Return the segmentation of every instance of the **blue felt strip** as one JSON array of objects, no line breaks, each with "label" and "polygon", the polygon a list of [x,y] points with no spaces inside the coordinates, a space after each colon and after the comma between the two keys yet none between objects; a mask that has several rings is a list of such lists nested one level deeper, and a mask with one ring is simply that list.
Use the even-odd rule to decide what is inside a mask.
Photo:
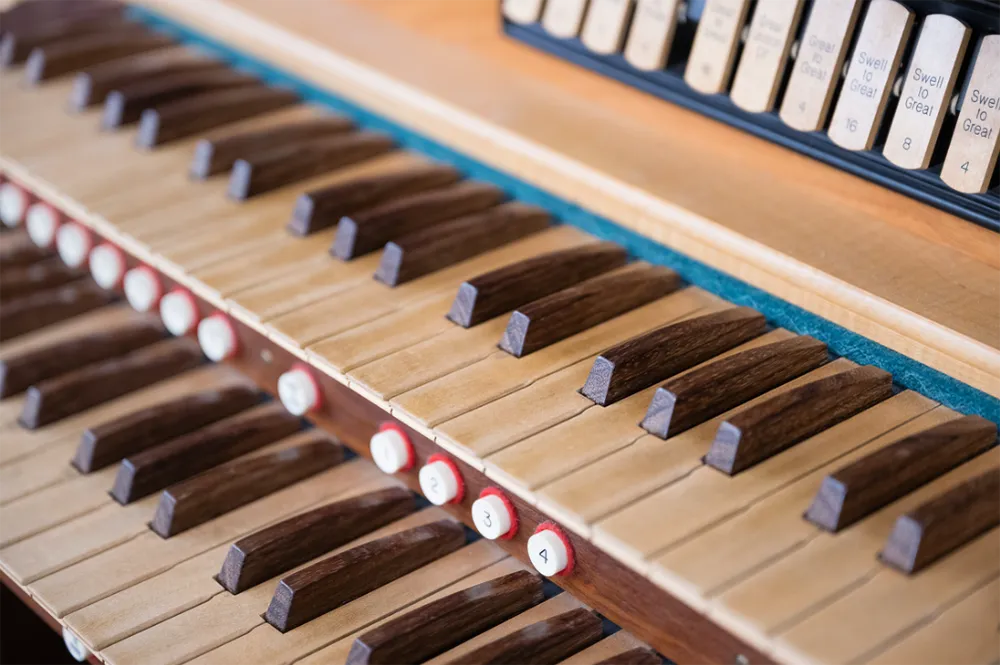
[{"label": "blue felt strip", "polygon": [[633,257],[669,266],[686,280],[733,303],[752,307],[761,312],[774,324],[802,334],[809,334],[827,343],[831,351],[858,363],[875,365],[890,372],[899,386],[917,391],[960,412],[979,415],[1000,423],[1000,400],[925,365],[651,240],[507,173],[498,170],[291,74],[160,15],[143,8],[132,8],[133,17],[186,43],[194,44],[271,84],[291,87],[307,101],[328,107],[353,119],[359,126],[388,133],[403,147],[453,165],[468,176],[493,183],[515,198],[544,207],[560,220],[600,237],[624,245]]}]

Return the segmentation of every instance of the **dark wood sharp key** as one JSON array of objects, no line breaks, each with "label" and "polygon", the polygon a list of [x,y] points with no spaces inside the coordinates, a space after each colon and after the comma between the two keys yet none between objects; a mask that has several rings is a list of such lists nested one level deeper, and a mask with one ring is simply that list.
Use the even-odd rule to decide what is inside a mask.
[{"label": "dark wood sharp key", "polygon": [[705,315],[666,325],[621,343],[601,353],[595,360],[581,393],[599,405],[607,406],[684,370],[688,369],[765,332],[767,325],[764,316],[748,307],[737,308]]},{"label": "dark wood sharp key", "polygon": [[25,70],[25,80],[30,84],[37,84],[56,77],[75,72],[105,62],[167,47],[173,43],[170,37],[149,31],[143,26],[136,25],[126,30],[121,30],[111,34],[89,35],[59,42],[55,44],[33,50],[26,61]]},{"label": "dark wood sharp key", "polygon": [[649,303],[679,288],[681,284],[679,276],[668,268],[638,262],[593,278],[520,307],[513,312],[498,347],[517,357],[522,357],[620,315]]},{"label": "dark wood sharp key", "polygon": [[35,429],[171,377],[196,366],[202,362],[202,355],[198,345],[193,339],[179,338],[159,342],[136,350],[119,357],[97,362],[33,385],[26,391],[24,405],[19,420],[20,424],[29,429]]},{"label": "dark wood sharp key", "polygon": [[385,203],[392,200],[451,185],[460,179],[460,173],[451,166],[442,164],[420,164],[391,173],[374,175],[341,182],[302,194],[296,202],[291,219],[287,226],[288,230],[295,235],[305,236],[337,225],[341,218],[367,208]]},{"label": "dark wood sharp key", "polygon": [[141,116],[136,141],[137,146],[148,149],[224,125],[280,109],[296,103],[298,99],[295,93],[288,89],[260,86],[254,86],[209,92],[145,110]]},{"label": "dark wood sharp key", "polygon": [[279,440],[296,432],[301,426],[301,422],[276,402],[253,408],[124,459],[119,469],[110,495],[120,503],[126,504],[163,489],[172,484]]},{"label": "dark wood sharp key", "polygon": [[676,435],[725,412],[824,364],[828,360],[827,345],[807,336],[800,336],[740,352],[718,360],[669,380],[656,390],[641,425],[645,430],[664,439]]},{"label": "dark wood sharp key", "polygon": [[462,525],[450,520],[442,520],[368,542],[313,564],[287,576],[280,581],[264,617],[267,622],[282,632],[286,632],[318,616],[345,604],[462,547],[465,543],[465,535]]},{"label": "dark wood sharp key", "polygon": [[259,403],[260,395],[252,385],[236,385],[215,390],[208,390],[166,401],[100,424],[85,430],[71,464],[83,473],[91,473],[123,459],[243,411]]},{"label": "dark wood sharp key", "polygon": [[335,238],[330,251],[332,255],[343,260],[349,260],[382,248],[388,241],[455,218],[484,210],[497,204],[504,198],[503,192],[492,185],[480,182],[466,181],[442,188],[406,196],[344,217],[339,221]]},{"label": "dark wood sharp key", "polygon": [[909,574],[916,573],[953,551],[1000,524],[1000,468],[994,467],[985,473],[970,479],[899,517],[880,555],[882,562]]},{"label": "dark wood sharp key", "polygon": [[550,215],[543,209],[518,202],[508,202],[484,211],[420,230],[386,244],[375,278],[391,286],[395,286],[523,238],[547,228],[550,222]]},{"label": "dark wood sharp key", "polygon": [[112,301],[114,295],[87,279],[38,292],[6,302],[0,310],[0,341],[5,341],[108,304]]},{"label": "dark wood sharp key", "polygon": [[122,19],[120,9],[110,13],[97,12],[79,15],[70,15],[50,21],[42,22],[17,32],[6,32],[0,40],[0,67],[10,67],[25,61],[33,49],[84,36],[120,30],[126,22]]},{"label": "dark wood sharp key", "polygon": [[144,78],[124,85],[108,94],[105,101],[101,123],[102,128],[110,130],[137,122],[144,110],[212,91],[233,88],[260,86],[259,82],[251,76],[228,69],[224,64],[217,62],[217,66]]},{"label": "dark wood sharp key", "polygon": [[892,376],[874,366],[862,366],[834,375],[819,379],[772,397],[740,412],[721,424],[704,462],[728,475],[733,475],[890,397],[892,393]]},{"label": "dark wood sharp key", "polygon": [[236,594],[341,546],[413,512],[416,508],[412,493],[403,488],[390,488],[357,496],[322,506],[286,519],[237,541],[230,548],[216,580],[231,593]]},{"label": "dark wood sharp key", "polygon": [[2,279],[0,279],[0,303],[56,287],[62,286],[85,276],[81,270],[70,268],[57,257],[53,257],[23,266],[14,266],[8,269],[2,270]]},{"label": "dark wood sharp key", "polygon": [[14,268],[20,268],[31,265],[53,256],[49,250],[40,247],[33,242],[23,227],[0,235],[0,270],[6,278],[8,272]]},{"label": "dark wood sharp key", "polygon": [[343,132],[315,139],[286,142],[253,156],[237,159],[232,168],[227,194],[233,200],[243,200],[268,191],[353,164],[390,151],[394,146],[393,140],[386,134],[363,132]]},{"label": "dark wood sharp key", "polygon": [[176,484],[164,490],[150,526],[153,531],[166,539],[339,464],[343,459],[344,452],[341,445],[322,432],[310,432],[311,441],[296,446],[231,461]]},{"label": "dark wood sharp key", "polygon": [[89,14],[120,14],[126,8],[123,4],[114,0],[47,0],[43,1],[18,2],[0,13],[0,34],[18,34],[36,29],[38,26],[66,20],[68,18],[82,18]]},{"label": "dark wood sharp key", "polygon": [[163,339],[165,332],[161,325],[153,319],[129,321],[114,328],[77,336],[41,347],[12,355],[0,360],[0,399],[20,393],[30,386],[72,371],[93,363],[112,359]]},{"label": "dark wood sharp key", "polygon": [[532,624],[495,640],[463,655],[457,663],[468,665],[476,664],[517,665],[541,665],[559,662],[597,642],[602,636],[602,623],[599,617],[588,609],[578,608]]},{"label": "dark wood sharp key", "polygon": [[221,68],[222,64],[186,47],[176,46],[161,49],[97,65],[75,75],[70,97],[70,108],[79,111],[104,102],[111,92],[150,78]]},{"label": "dark wood sharp key", "polygon": [[344,116],[325,115],[314,118],[282,124],[271,127],[235,133],[216,138],[203,138],[197,143],[190,170],[191,175],[197,179],[204,179],[231,169],[238,158],[252,160],[279,146],[287,144],[298,145],[351,130],[354,126],[352,121]]},{"label": "dark wood sharp key", "polygon": [[474,326],[521,306],[570,287],[580,282],[625,265],[627,258],[625,250],[615,243],[601,242],[532,257],[477,276],[465,282],[460,287],[446,318],[466,328]]},{"label": "dark wood sharp key", "polygon": [[405,613],[358,637],[354,642],[347,658],[347,665],[389,665],[406,662],[420,662],[436,656],[519,613],[539,603],[544,599],[542,580],[538,575],[521,570],[467,588]]},{"label": "dark wood sharp key", "polygon": [[965,416],[904,438],[890,445],[875,451],[839,469],[825,478],[805,515],[807,519],[824,529],[834,532],[846,527],[952,469],[996,444],[997,428],[995,424],[978,416]]}]

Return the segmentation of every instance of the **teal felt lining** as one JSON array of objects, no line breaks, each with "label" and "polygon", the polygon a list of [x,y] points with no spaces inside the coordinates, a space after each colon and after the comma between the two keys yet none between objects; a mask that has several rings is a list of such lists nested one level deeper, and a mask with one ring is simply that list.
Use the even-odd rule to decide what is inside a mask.
[{"label": "teal felt lining", "polygon": [[388,133],[403,147],[453,165],[468,176],[493,183],[515,198],[544,207],[560,220],[600,237],[623,245],[633,257],[668,266],[676,271],[687,281],[736,304],[752,307],[763,313],[774,324],[802,334],[809,334],[827,343],[832,352],[858,363],[875,365],[890,372],[899,386],[917,391],[955,410],[1000,422],[1000,400],[914,360],[640,235],[537,187],[432,140],[402,125],[367,110],[343,98],[160,15],[142,8],[133,8],[132,15],[153,28],[174,35],[178,40],[196,45],[274,85],[292,88],[307,101],[326,106],[353,118],[359,126]]}]

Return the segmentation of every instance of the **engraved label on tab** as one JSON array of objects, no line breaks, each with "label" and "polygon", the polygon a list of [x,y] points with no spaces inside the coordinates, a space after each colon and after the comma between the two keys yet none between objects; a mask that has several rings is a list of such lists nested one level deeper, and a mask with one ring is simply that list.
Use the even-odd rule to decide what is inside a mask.
[{"label": "engraved label on tab", "polygon": [[636,9],[626,43],[624,54],[625,59],[637,69],[652,71],[661,69],[665,66],[673,39],[677,21],[678,0],[638,0]]},{"label": "engraved label on tab", "polygon": [[502,10],[505,17],[511,21],[522,24],[529,24],[537,22],[541,13],[541,9],[543,0],[503,0]]},{"label": "engraved label on tab", "polygon": [[811,11],[779,113],[782,120],[791,127],[803,131],[814,131],[822,128],[826,119],[834,89],[839,77],[845,55],[859,11],[860,0],[817,0]]},{"label": "engraved label on tab", "polygon": [[733,102],[742,109],[752,112],[768,112],[774,107],[778,90],[788,62],[788,54],[800,21],[804,0],[759,0],[750,23],[747,39],[735,76],[730,95]]},{"label": "engraved label on tab", "polygon": [[909,169],[923,169],[929,166],[943,121],[946,113],[970,37],[969,27],[949,15],[938,14],[929,16],[924,20],[902,89],[883,152],[886,158],[898,166]]},{"label": "engraved label on tab", "polygon": [[982,39],[970,76],[955,129],[942,169],[941,179],[956,190],[967,193],[982,193],[988,188],[996,164],[1000,145],[998,134],[1000,130],[1000,35],[987,35]]},{"label": "engraved label on tab", "polygon": [[870,150],[881,121],[885,107],[913,22],[913,12],[893,0],[873,0],[868,9],[831,122],[828,134],[833,141],[844,148],[852,150]]},{"label": "engraved label on tab", "polygon": [[684,75],[685,81],[694,89],[704,94],[712,94],[723,92],[728,84],[733,65],[741,31],[749,5],[749,0],[707,0],[697,30]]},{"label": "engraved label on tab", "polygon": [[554,36],[562,38],[573,38],[579,34],[583,17],[588,0],[548,0],[545,6],[542,19],[542,24],[546,31]]},{"label": "engraved label on tab", "polygon": [[622,41],[629,10],[632,4],[632,0],[592,0],[584,24],[581,39],[586,46],[591,50],[598,53],[609,54],[618,52],[622,45]]}]

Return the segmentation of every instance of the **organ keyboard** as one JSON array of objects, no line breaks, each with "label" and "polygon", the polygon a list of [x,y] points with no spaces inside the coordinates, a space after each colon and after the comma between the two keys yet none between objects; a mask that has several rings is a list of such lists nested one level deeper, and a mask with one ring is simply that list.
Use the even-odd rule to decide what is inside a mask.
[{"label": "organ keyboard", "polygon": [[[679,662],[994,662],[998,656],[997,346],[976,338],[975,321],[996,322],[995,265],[955,251],[974,310],[972,323],[920,319],[927,340],[898,324],[878,348],[851,331],[880,329],[850,320],[847,331],[681,257],[658,254],[611,224],[564,224],[579,215],[519,182],[206,37],[215,31],[234,42],[269,33],[252,18],[274,9],[180,2],[129,11],[103,0],[17,4],[0,17],[5,66],[0,79],[0,514],[0,565],[6,582],[59,628],[74,654],[110,663],[473,662],[657,663],[663,656]],[[507,13],[616,48],[624,38],[622,3],[603,3],[600,32],[591,19],[601,2],[506,3]],[[750,3],[719,1],[706,10],[726,29],[697,43],[699,85],[715,86],[736,67],[732,48]],[[472,120],[386,84],[415,109],[428,105],[472,133]],[[348,10],[340,29],[361,31],[369,18]],[[975,238],[997,246],[990,232],[968,226]],[[567,177],[600,180],[567,163]],[[813,90],[808,103],[829,104]]]}]

